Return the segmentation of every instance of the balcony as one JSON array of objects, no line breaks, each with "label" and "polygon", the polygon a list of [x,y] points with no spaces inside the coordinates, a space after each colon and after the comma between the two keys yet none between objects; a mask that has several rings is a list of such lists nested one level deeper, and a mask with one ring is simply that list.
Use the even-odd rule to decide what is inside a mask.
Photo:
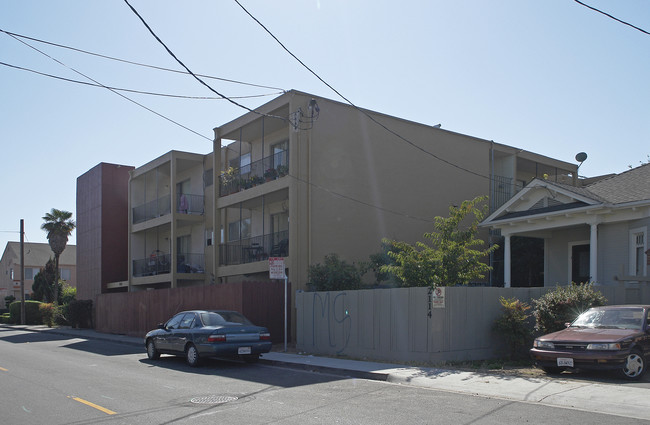
[{"label": "balcony", "polygon": [[177,196],[177,200],[176,204],[177,208],[177,213],[184,214],[204,215],[204,196],[200,195],[181,194]]},{"label": "balcony", "polygon": [[192,253],[188,253],[184,254],[179,254],[177,257],[177,273],[194,273],[205,274],[205,258],[204,254]]},{"label": "balcony", "polygon": [[162,274],[169,274],[171,266],[171,254],[165,254],[159,251],[154,251],[148,258],[133,260],[133,277],[152,276]]},{"label": "balcony", "polygon": [[283,231],[276,233],[229,242],[224,244],[220,244],[220,252],[219,264],[224,266],[244,264],[265,260],[271,257],[287,257],[289,254],[288,231]]},{"label": "balcony", "polygon": [[251,163],[238,168],[230,168],[219,177],[219,194],[223,197],[252,187],[270,181],[286,176],[289,170],[289,157],[288,150],[277,153],[273,155]]},{"label": "balcony", "polygon": [[[148,258],[133,260],[133,277],[156,276],[154,275],[169,274],[171,271],[171,255],[163,253],[159,251],[154,251]],[[205,258],[204,254],[181,254],[177,255],[177,273],[199,273],[203,274],[205,271]]]},{"label": "balcony", "polygon": [[171,199],[170,195],[166,195],[144,204],[137,207],[132,208],[133,218],[133,224],[141,223],[151,219],[163,216],[171,213]]},{"label": "balcony", "polygon": [[518,192],[523,189],[523,185],[521,183],[515,182],[513,178],[495,175],[494,178],[494,187],[493,192],[490,198],[490,213],[492,213],[504,204]]}]

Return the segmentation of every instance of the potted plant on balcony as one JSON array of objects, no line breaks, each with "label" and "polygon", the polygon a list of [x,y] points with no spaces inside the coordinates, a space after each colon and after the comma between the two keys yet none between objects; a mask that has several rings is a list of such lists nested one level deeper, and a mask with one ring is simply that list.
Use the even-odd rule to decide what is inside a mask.
[{"label": "potted plant on balcony", "polygon": [[287,175],[289,171],[289,167],[286,165],[279,165],[277,168],[277,170],[279,177],[282,177]]},{"label": "potted plant on balcony", "polygon": [[236,178],[238,173],[236,169],[230,166],[221,176],[221,181],[225,194],[229,194],[237,192],[239,190],[238,186],[238,182]]},{"label": "potted plant on balcony", "polygon": [[277,178],[278,176],[278,171],[274,168],[269,168],[264,172],[264,176],[267,182],[268,182]]}]

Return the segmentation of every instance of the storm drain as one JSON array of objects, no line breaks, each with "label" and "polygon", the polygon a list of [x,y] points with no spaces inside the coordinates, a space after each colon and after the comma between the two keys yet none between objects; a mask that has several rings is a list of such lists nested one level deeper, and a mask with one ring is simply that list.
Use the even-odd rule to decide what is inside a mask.
[{"label": "storm drain", "polygon": [[238,400],[238,397],[234,396],[212,395],[207,395],[209,396],[204,396],[192,398],[190,401],[195,404],[221,404]]}]

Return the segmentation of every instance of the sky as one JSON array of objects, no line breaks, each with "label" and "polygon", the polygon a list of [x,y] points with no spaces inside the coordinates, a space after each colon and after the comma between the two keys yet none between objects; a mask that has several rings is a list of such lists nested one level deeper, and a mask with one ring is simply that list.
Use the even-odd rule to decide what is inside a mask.
[{"label": "sky", "polygon": [[[582,177],[623,172],[650,159],[650,36],[571,0],[404,0],[238,0],[244,7],[272,32],[295,56],[355,105],[394,116],[509,145],[572,163],[580,151],[589,155],[578,171]],[[41,218],[53,208],[76,212],[76,179],[101,162],[139,167],[171,150],[209,154],[214,129],[242,115],[247,111],[217,96],[190,76],[113,60],[0,32],[0,183],[4,200],[0,212],[0,250],[10,241],[19,241],[20,220],[24,218],[26,242],[47,242]],[[214,90],[252,109],[291,89],[341,101],[338,95],[295,60],[233,0],[206,1],[128,0],[160,38],[193,72],[223,79],[204,79]],[[102,1],[62,0],[1,0],[0,5],[0,30],[131,62],[178,70],[183,70],[122,0]],[[589,5],[650,32],[650,3],[646,0],[582,0]],[[108,89],[42,76],[26,69],[59,77],[117,88],[186,97],[173,97],[124,92],[119,96]],[[76,243],[75,232],[68,243]]]}]

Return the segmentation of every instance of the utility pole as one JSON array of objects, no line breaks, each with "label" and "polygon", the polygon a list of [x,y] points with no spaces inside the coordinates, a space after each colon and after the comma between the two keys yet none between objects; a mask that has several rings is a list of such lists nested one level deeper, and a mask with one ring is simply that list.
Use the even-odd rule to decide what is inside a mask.
[{"label": "utility pole", "polygon": [[21,267],[20,265],[21,273],[20,285],[21,291],[21,325],[26,325],[25,308],[25,299],[24,276],[24,219],[20,219],[20,259]]}]

